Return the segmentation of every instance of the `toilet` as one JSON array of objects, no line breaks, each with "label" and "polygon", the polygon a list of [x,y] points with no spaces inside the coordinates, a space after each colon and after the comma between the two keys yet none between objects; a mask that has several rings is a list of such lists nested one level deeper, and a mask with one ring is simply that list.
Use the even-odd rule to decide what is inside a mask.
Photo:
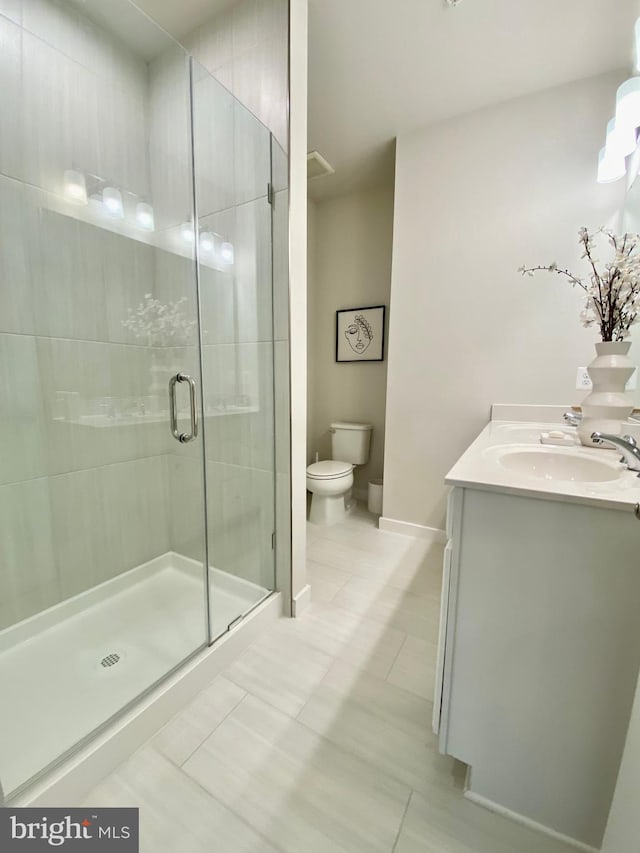
[{"label": "toilet", "polygon": [[331,423],[331,447],[332,459],[316,462],[307,467],[306,484],[307,490],[312,493],[311,507],[309,520],[316,525],[332,525],[344,519],[346,500],[353,485],[353,470],[355,466],[364,464],[368,461],[372,426],[367,424],[344,422]]}]

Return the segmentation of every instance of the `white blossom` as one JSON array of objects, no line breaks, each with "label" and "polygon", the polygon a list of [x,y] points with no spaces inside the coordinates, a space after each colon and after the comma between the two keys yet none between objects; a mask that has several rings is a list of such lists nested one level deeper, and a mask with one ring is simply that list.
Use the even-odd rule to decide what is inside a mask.
[{"label": "white blossom", "polygon": [[586,328],[598,324],[603,341],[621,340],[629,334],[630,327],[640,320],[640,234],[616,235],[608,229],[602,228],[596,233],[604,235],[613,251],[613,259],[602,265],[595,254],[595,238],[584,225],[578,230],[579,242],[583,248],[581,258],[587,262],[588,276],[586,280],[577,276],[553,263],[530,268],[520,267],[518,271],[531,276],[536,272],[543,270],[567,277],[574,288],[577,284],[585,293],[586,300],[579,319]]},{"label": "white blossom", "polygon": [[145,338],[149,346],[156,345],[172,345],[189,343],[196,325],[195,320],[188,320],[182,309],[183,304],[187,301],[186,297],[164,304],[148,293],[144,297],[144,302],[139,304],[137,309],[128,308],[128,319],[121,321],[124,327],[130,329],[137,338]]}]

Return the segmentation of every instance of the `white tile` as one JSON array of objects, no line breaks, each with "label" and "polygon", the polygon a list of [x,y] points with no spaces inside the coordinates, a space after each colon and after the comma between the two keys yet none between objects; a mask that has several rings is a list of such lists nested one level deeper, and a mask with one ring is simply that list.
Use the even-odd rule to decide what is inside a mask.
[{"label": "white tile", "polygon": [[303,709],[298,715],[297,719],[338,746],[366,760],[374,766],[416,790],[427,792],[433,784],[452,784],[453,759],[438,754],[437,742],[430,729],[432,712],[431,703],[363,672],[357,667],[338,661],[332,666]]},{"label": "white tile", "polygon": [[[167,264],[167,254],[136,240],[104,230],[99,233],[99,248],[103,271],[104,300],[106,319],[106,341],[148,345],[150,339],[139,330],[124,325],[145,301],[145,295],[151,293],[164,304],[177,301],[179,296],[168,297],[159,293],[158,281],[159,273]],[[180,314],[186,321],[195,320],[195,307],[192,301],[184,306]],[[190,282],[194,281],[193,270]]]},{"label": "white tile", "polygon": [[[234,52],[233,63],[233,93],[248,114],[263,120],[261,98],[262,79],[268,71],[265,67],[265,53],[261,42],[257,42],[241,52]],[[252,184],[248,183],[244,186],[248,187]]]},{"label": "white tile", "polygon": [[234,246],[234,264],[224,271],[214,270],[204,262],[202,266],[203,275],[202,288],[203,332],[205,343],[221,343],[267,341],[273,340],[270,209],[265,197],[241,204],[234,198],[228,210],[200,217],[200,229],[217,235]]},{"label": "white tile", "polygon": [[[23,185],[17,181],[0,176],[0,280],[3,284],[0,288],[0,331],[21,334],[32,334],[34,330],[33,310],[32,306],[30,256],[33,250],[32,244],[34,229],[33,213],[27,210],[27,198]],[[0,35],[2,31],[2,23],[0,19]],[[3,143],[5,135],[3,131]]]},{"label": "white tile", "polygon": [[355,574],[356,572],[361,575],[368,572],[372,576],[376,576],[385,571],[387,563],[383,558],[373,554],[366,554],[359,549],[323,538],[319,538],[310,542],[307,549],[307,558],[322,564],[335,567],[343,571]]},{"label": "white tile", "polygon": [[[336,587],[332,585],[319,580],[314,580],[311,585],[311,601],[316,602],[330,602],[336,591]],[[309,580],[309,576],[307,574],[307,580]]]},{"label": "white tile", "polygon": [[[152,348],[50,338],[37,338],[37,345],[46,438],[47,473],[56,474],[164,453],[173,445],[167,428],[168,406],[164,380],[160,390],[154,388],[153,366],[156,353]],[[140,414],[143,405],[150,418],[131,421],[131,413]],[[167,378],[171,365],[168,361],[165,365]]]},{"label": "white tile", "polygon": [[189,94],[186,54],[178,46],[166,50],[155,60],[149,64],[149,96],[148,100],[149,130],[149,168],[156,230],[179,225],[190,220],[192,193],[190,161],[190,130],[188,116]]},{"label": "white tile", "polygon": [[[387,675],[407,635],[402,632],[376,621],[372,621],[336,606],[331,602],[314,602],[306,612],[303,619],[290,620],[280,625],[280,633],[289,636],[292,642],[302,642],[333,657],[359,667],[364,671],[382,678]],[[312,597],[314,587],[312,583]]]},{"label": "white tile", "polygon": [[322,528],[319,526],[307,521],[306,526],[306,536],[307,548],[313,542],[322,537]]},{"label": "white tile", "polygon": [[[257,120],[255,116],[239,102],[234,104],[234,137],[235,203],[239,204],[261,198],[266,205],[267,184],[270,180],[270,137],[267,128]],[[255,91],[255,79],[256,69],[252,61],[242,64],[234,57],[234,87],[236,95],[242,102],[243,98],[238,89],[238,77],[242,70],[246,74],[248,81],[253,75],[253,85],[248,84],[248,91]]]},{"label": "white tile", "polygon": [[265,0],[246,0],[235,7],[232,22],[233,52],[235,57],[257,44],[263,34],[261,26],[263,22],[260,13],[260,7]]},{"label": "white tile", "polygon": [[226,271],[216,270],[209,266],[201,265],[200,270],[200,278],[202,329],[203,342],[205,345],[234,343],[236,336],[235,323],[236,319],[235,296],[235,284],[232,270]]},{"label": "white tile", "polygon": [[[201,218],[230,209],[241,200],[236,193],[235,153],[234,100],[231,94],[202,67],[194,66],[194,147],[199,214]],[[225,234],[219,228],[217,233]]]},{"label": "white tile", "polygon": [[54,546],[63,597],[68,597],[168,551],[168,494],[165,458],[160,456],[78,471],[50,478]]},{"label": "white tile", "polygon": [[42,390],[35,338],[25,335],[9,335],[0,333],[0,446],[5,449],[0,455],[0,484],[16,482],[42,476],[46,474],[45,432],[42,402]]},{"label": "white tile", "polygon": [[277,633],[263,636],[239,657],[225,672],[225,676],[246,691],[286,713],[294,717],[321,681],[331,663],[331,658],[328,654],[306,645],[293,646],[290,637]]},{"label": "white tile", "polygon": [[[175,552],[204,563],[205,530],[202,459],[187,457],[180,453],[172,452],[167,458],[169,490],[171,496],[181,495],[179,501],[172,500],[169,516],[170,532],[170,548]],[[214,541],[211,541],[211,564],[215,566]]]},{"label": "white tile", "polygon": [[140,853],[205,853],[215,848],[230,853],[278,853],[277,849],[217,800],[207,795],[201,787],[149,747],[137,753],[111,777],[88,794],[85,804],[106,807],[135,807],[140,809]]},{"label": "white tile", "polygon": [[61,596],[64,600],[122,572],[125,568],[119,524],[118,502],[119,496],[114,487],[114,480],[111,465],[52,477],[49,479],[52,518],[53,550],[60,573]]},{"label": "white tile", "polygon": [[105,268],[114,261],[111,255],[114,249],[108,232],[43,207],[40,211],[38,232],[35,236],[37,251],[33,274],[33,292],[36,330],[39,335],[93,341],[108,341],[108,332],[105,296]]},{"label": "white tile", "polygon": [[215,462],[270,471],[274,469],[274,431],[273,368],[273,343],[262,342],[207,346],[203,347],[203,377],[208,451],[208,459]]},{"label": "white tile", "polygon": [[[442,546],[411,540],[408,549],[395,556],[374,550],[364,551],[362,548],[323,537],[311,542],[308,549],[308,557],[314,561],[334,566],[350,572],[367,580],[389,585],[414,594],[422,594],[439,590],[442,559]],[[359,522],[352,522],[356,526]]]},{"label": "white tile", "polygon": [[335,587],[335,591],[344,587],[354,577],[350,573],[329,565],[322,564],[311,560],[307,560],[307,576],[310,583],[320,581]]},{"label": "white tile", "polygon": [[22,32],[19,26],[0,16],[0,73],[3,83],[0,89],[0,124],[3,130],[0,140],[0,172],[15,178],[23,178],[23,130],[22,126],[23,104],[23,95],[21,87],[21,62]]},{"label": "white tile", "polygon": [[571,853],[575,848],[551,839],[479,807],[463,798],[459,790],[455,791],[433,788],[426,797],[414,791],[393,853],[484,853]]},{"label": "white tile", "polygon": [[[369,619],[394,627],[408,634],[433,642],[437,642],[439,623],[439,607],[433,599],[425,596],[420,602],[416,602],[413,598],[409,598],[409,607],[405,608],[391,601],[387,602],[383,599],[373,600],[369,596],[349,591],[348,584],[337,592],[333,599],[334,603],[348,610],[361,614]],[[408,595],[404,594],[400,600],[403,604],[407,601]],[[418,609],[421,604],[423,609]]]},{"label": "white tile", "polygon": [[211,73],[230,61],[233,54],[232,32],[234,8],[230,7],[221,11],[197,29],[197,44],[193,46],[193,56]]},{"label": "white tile", "polygon": [[59,601],[57,573],[54,559],[49,487],[47,479],[38,479],[0,487],[0,587],[2,591],[2,602],[0,606],[0,628],[16,622]]},{"label": "white tile", "polygon": [[322,578],[322,574],[313,568],[321,565],[308,561],[306,566],[307,572],[307,581],[311,588],[311,600],[314,602],[330,602],[342,585],[330,582]]},{"label": "white tile", "polygon": [[246,697],[184,765],[184,771],[283,851],[298,853],[303,850],[309,853],[391,851],[406,805],[408,789],[346,752],[333,746],[290,718],[252,697]]},{"label": "white tile", "polygon": [[272,537],[275,528],[274,512],[274,476],[271,471],[207,460],[208,491],[208,522],[210,562],[217,568],[269,589],[273,588],[274,560]]},{"label": "white tile", "polygon": [[158,334],[153,341],[163,346],[195,346],[197,339],[197,314],[198,310],[195,262],[190,258],[156,248],[153,253],[153,270],[151,274],[151,283],[147,285],[146,293],[150,293],[164,306],[171,306],[174,313],[174,321],[164,335]]},{"label": "white tile", "polygon": [[390,683],[409,691],[430,701],[434,700],[434,692],[436,665],[437,644],[408,635],[387,677]]},{"label": "white tile", "polygon": [[204,690],[182,711],[173,718],[153,739],[152,746],[175,764],[181,766],[246,695],[245,691],[223,677],[218,677]]},{"label": "white tile", "polygon": [[20,24],[22,19],[22,0],[0,0],[0,14],[8,18],[14,22]]},{"label": "white tile", "polygon": [[[99,140],[101,129],[108,135],[108,126],[99,128],[99,106],[102,101],[95,76],[83,66],[75,62],[66,55],[25,30],[22,43],[23,59],[22,93],[24,100],[24,133],[21,177],[29,183],[59,194],[63,192],[63,175],[65,169],[76,168],[86,173],[101,174],[99,156]],[[114,181],[118,176],[110,176]]]},{"label": "white tile", "polygon": [[116,513],[116,525],[120,538],[124,570],[138,566],[169,551],[169,518],[171,503],[168,485],[168,475],[165,456],[154,456],[111,466],[111,494],[112,506],[107,506],[107,511]]}]

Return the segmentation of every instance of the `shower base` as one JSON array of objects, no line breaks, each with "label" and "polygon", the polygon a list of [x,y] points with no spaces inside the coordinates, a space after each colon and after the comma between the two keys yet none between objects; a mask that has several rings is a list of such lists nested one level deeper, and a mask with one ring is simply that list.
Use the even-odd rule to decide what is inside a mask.
[{"label": "shower base", "polygon": [[[206,644],[203,573],[201,563],[170,552],[0,632],[0,684],[3,690],[0,705],[0,778],[5,794],[13,792],[54,762]],[[210,569],[211,634],[214,639],[270,593],[264,588],[215,569]]]}]

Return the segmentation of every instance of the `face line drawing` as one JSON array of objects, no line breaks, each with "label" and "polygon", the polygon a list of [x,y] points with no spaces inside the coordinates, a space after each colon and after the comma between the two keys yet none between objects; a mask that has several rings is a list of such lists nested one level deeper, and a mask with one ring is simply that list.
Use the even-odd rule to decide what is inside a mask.
[{"label": "face line drawing", "polygon": [[346,339],[353,352],[359,355],[363,354],[370,345],[373,338],[373,332],[371,327],[364,316],[360,314],[356,314],[352,323],[350,323],[344,333]]}]

